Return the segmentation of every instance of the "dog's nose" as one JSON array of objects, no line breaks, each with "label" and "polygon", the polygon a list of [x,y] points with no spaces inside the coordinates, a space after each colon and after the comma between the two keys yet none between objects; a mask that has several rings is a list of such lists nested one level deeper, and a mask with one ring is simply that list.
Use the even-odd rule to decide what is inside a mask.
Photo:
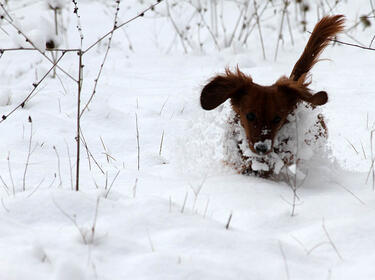
[{"label": "dog's nose", "polygon": [[266,153],[268,150],[268,146],[265,144],[258,144],[255,148],[257,152],[262,153]]}]

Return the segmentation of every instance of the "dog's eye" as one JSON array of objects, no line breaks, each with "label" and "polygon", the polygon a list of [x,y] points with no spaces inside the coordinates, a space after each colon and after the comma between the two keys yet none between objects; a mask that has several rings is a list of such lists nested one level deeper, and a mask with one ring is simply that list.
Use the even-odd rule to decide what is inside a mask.
[{"label": "dog's eye", "polygon": [[271,121],[275,124],[278,124],[281,120],[282,119],[278,116],[277,116]]},{"label": "dog's eye", "polygon": [[254,121],[256,118],[255,114],[251,112],[247,114],[246,117],[248,121]]}]

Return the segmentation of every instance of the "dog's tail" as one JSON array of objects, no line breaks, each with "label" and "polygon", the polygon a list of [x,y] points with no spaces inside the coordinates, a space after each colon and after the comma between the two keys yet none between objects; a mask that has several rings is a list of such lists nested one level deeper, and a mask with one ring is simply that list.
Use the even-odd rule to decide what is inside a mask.
[{"label": "dog's tail", "polygon": [[290,80],[298,81],[302,76],[306,76],[307,74],[318,60],[319,56],[324,49],[334,37],[339,32],[343,31],[344,27],[344,23],[345,19],[343,15],[338,15],[334,16],[327,16],[322,18],[316,25],[301,56],[295,65],[290,76]]}]

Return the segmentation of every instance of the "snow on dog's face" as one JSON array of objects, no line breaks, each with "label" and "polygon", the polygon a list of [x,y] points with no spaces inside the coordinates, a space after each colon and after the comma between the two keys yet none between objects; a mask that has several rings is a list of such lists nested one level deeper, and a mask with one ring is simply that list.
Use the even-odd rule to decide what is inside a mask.
[{"label": "snow on dog's face", "polygon": [[[241,124],[245,130],[250,149],[256,154],[263,155],[270,153],[272,151],[274,139],[277,133],[286,121],[287,116],[295,109],[297,104],[302,100],[316,106],[325,104],[328,98],[326,92],[321,91],[313,95],[303,82],[289,80],[285,77],[280,78],[276,83],[270,86],[262,86],[254,83],[250,77],[242,73],[238,68],[236,72],[232,72],[227,69],[225,75],[220,75],[216,76],[203,88],[200,99],[203,110],[212,110],[227,100],[231,98],[232,108],[240,117]],[[305,78],[304,76],[301,81]]]}]

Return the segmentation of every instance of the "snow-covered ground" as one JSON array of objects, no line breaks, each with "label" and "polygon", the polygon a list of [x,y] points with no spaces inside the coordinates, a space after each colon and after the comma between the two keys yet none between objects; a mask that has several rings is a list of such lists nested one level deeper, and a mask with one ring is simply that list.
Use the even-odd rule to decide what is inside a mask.
[{"label": "snow-covered ground", "polygon": [[[372,161],[370,139],[375,120],[374,52],[343,46],[328,47],[321,58],[329,58],[318,63],[313,70],[312,89],[328,91],[329,101],[323,108],[329,130],[329,145],[332,153],[330,162],[312,164],[307,178],[297,192],[298,198],[295,215],[291,217],[293,192],[287,184],[238,174],[222,163],[222,140],[227,104],[221,109],[204,113],[199,104],[200,90],[209,77],[229,66],[238,66],[258,83],[271,84],[282,75],[289,75],[309,36],[295,31],[295,45],[281,44],[277,62],[273,61],[277,35],[276,27],[266,26],[264,32],[268,60],[264,61],[256,32],[249,47],[186,55],[176,49],[166,54],[173,31],[167,21],[150,13],[115,33],[111,49],[92,103],[82,118],[82,131],[92,157],[82,148],[80,192],[73,191],[75,176],[75,149],[77,84],[58,70],[58,78],[45,80],[31,101],[0,124],[1,135],[0,148],[1,203],[0,210],[0,280],[39,279],[78,280],[87,279],[367,279],[375,279],[375,195],[372,184],[372,175],[367,178]],[[51,65],[37,52],[5,52],[0,61],[0,115],[5,114],[18,105]],[[79,6],[84,36],[84,46],[88,46],[112,27],[114,9],[103,1],[80,1]],[[22,4],[31,1],[9,1],[12,15],[19,17],[19,25],[39,42],[45,40],[42,34],[50,34],[53,16],[42,1],[23,8]],[[106,47],[105,42],[84,57],[83,103],[89,99]],[[355,16],[370,12],[368,1],[348,1],[339,5],[335,11],[348,15],[348,26],[354,24]],[[77,47],[80,39],[75,27],[76,18],[71,12],[64,10],[68,47]],[[66,55],[60,65],[77,78],[78,56],[74,53]],[[141,10],[141,5],[121,6],[119,22],[123,22]],[[375,32],[358,27],[352,35],[368,45]],[[8,47],[22,41],[13,33],[8,36],[3,32],[0,37],[0,47]],[[30,163],[24,176],[32,131]],[[138,124],[140,146],[138,163],[136,119]],[[127,37],[131,40],[135,52],[129,51]],[[0,26],[10,33],[13,29],[5,23]],[[311,20],[308,27],[311,31],[315,20]],[[164,10],[163,3],[157,9]]]}]

